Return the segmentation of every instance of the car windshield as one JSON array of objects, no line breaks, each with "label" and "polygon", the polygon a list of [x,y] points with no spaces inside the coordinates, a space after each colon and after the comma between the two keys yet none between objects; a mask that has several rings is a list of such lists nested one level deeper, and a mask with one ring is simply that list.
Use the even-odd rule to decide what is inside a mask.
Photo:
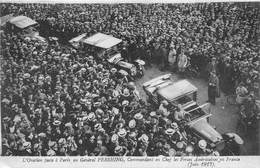
[{"label": "car windshield", "polygon": [[185,111],[189,112],[190,113],[190,117],[191,121],[192,121],[203,116],[207,114],[204,110],[201,109],[203,108],[198,108],[200,107],[196,104],[193,105],[185,109]]},{"label": "car windshield", "polygon": [[182,98],[175,99],[171,101],[175,104],[179,104],[183,105],[188,103],[194,101],[195,97],[194,99],[196,92],[192,92],[194,93],[191,93],[181,97]]}]

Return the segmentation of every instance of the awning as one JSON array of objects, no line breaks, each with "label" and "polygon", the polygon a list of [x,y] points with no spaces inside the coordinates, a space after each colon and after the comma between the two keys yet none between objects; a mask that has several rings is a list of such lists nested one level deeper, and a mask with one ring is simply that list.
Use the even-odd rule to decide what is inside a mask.
[{"label": "awning", "polygon": [[16,17],[15,17],[11,19],[10,20],[9,22],[17,27],[21,28],[22,29],[23,29],[30,26],[38,24],[37,22],[25,16],[18,16]]},{"label": "awning", "polygon": [[112,47],[120,43],[122,40],[105,34],[102,33],[98,33],[88,38],[83,41],[84,43],[98,47],[107,49]]}]

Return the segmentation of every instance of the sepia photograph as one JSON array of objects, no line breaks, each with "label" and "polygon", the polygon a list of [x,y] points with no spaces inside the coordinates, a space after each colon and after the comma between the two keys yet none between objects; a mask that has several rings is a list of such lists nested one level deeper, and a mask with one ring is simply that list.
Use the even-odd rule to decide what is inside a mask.
[{"label": "sepia photograph", "polygon": [[[147,162],[152,167],[169,163],[168,167],[172,167],[174,162],[180,162],[181,167],[222,167],[221,162],[228,162],[230,167],[246,165],[251,168],[259,166],[260,145],[259,134],[260,102],[259,93],[260,21],[260,2],[254,1],[235,2],[223,1],[211,1],[133,2],[69,2],[54,1],[32,2],[3,2],[1,4],[1,45],[0,49],[1,97],[1,135],[0,159],[19,159],[16,164],[39,163],[57,162],[53,164],[78,162],[74,164],[90,162],[108,163],[139,162],[143,165]],[[15,164],[5,161],[7,168]],[[251,164],[249,159],[253,159],[258,165]]]}]

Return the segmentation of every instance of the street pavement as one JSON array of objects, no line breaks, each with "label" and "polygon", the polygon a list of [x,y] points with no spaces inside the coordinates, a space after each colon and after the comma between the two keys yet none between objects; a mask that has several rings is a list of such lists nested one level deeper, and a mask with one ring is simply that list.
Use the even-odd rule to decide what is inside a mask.
[{"label": "street pavement", "polygon": [[[237,107],[233,105],[229,105],[226,100],[227,100],[227,96],[221,91],[221,96],[216,101],[216,106],[210,105],[206,110],[212,113],[209,120],[210,125],[215,126],[217,131],[222,134],[223,133],[232,132],[237,133],[236,129],[238,118],[238,114],[234,114],[237,112]],[[141,78],[136,78],[135,82],[140,93],[141,98],[145,100],[147,97],[141,86],[141,85],[147,81],[162,75],[170,73],[172,74],[173,81],[177,81],[180,79],[176,73],[172,73],[170,71],[166,71],[162,72],[158,66],[153,64],[154,65],[150,68],[145,69],[145,75]],[[244,143],[242,146],[242,155],[259,155],[259,145],[260,147],[259,135],[246,135],[243,133],[238,133],[244,141]],[[207,93],[207,82],[201,79],[197,79],[193,80],[193,79],[188,78],[186,79],[195,85],[198,89],[197,97],[197,101],[199,105],[205,104],[208,99]]]}]

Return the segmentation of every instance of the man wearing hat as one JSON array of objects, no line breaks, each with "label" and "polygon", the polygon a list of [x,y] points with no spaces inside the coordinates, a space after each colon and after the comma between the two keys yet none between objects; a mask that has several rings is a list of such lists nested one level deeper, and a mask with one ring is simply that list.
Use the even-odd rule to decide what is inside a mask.
[{"label": "man wearing hat", "polygon": [[117,156],[126,156],[129,152],[125,146],[117,146],[114,151],[116,157]]},{"label": "man wearing hat", "polygon": [[217,76],[216,75],[216,71],[212,71],[208,82],[208,98],[207,102],[209,102],[214,105],[215,105],[216,101],[216,98],[220,97],[219,82],[219,80]]},{"label": "man wearing hat", "polygon": [[42,147],[39,143],[35,143],[37,144],[34,144],[33,149],[33,156],[42,156]]},{"label": "man wearing hat", "polygon": [[64,137],[75,136],[75,131],[73,127],[73,124],[70,122],[69,122],[65,124],[65,129],[63,133],[63,135]]},{"label": "man wearing hat", "polygon": [[1,103],[2,107],[1,105],[1,109],[2,117],[3,117],[5,113],[12,121],[13,119],[16,114],[9,106],[10,100],[6,99],[3,99]]},{"label": "man wearing hat", "polygon": [[21,155],[24,156],[32,156],[31,143],[27,141],[23,143],[23,150],[21,151]]},{"label": "man wearing hat", "polygon": [[184,77],[184,73],[188,62],[188,58],[187,57],[184,53],[184,49],[182,47],[180,55],[178,57],[178,61],[177,59],[178,63],[177,62],[178,66],[178,69],[180,73],[180,77],[183,78]]},{"label": "man wearing hat", "polygon": [[168,65],[168,53],[167,44],[168,43],[164,42],[160,50],[160,54],[161,52],[160,57],[161,69],[162,71],[166,70],[166,69]]},{"label": "man wearing hat", "polygon": [[168,55],[168,59],[171,70],[174,70],[174,68],[176,60],[176,52],[175,47],[172,43],[172,45],[170,45],[170,50]]}]

